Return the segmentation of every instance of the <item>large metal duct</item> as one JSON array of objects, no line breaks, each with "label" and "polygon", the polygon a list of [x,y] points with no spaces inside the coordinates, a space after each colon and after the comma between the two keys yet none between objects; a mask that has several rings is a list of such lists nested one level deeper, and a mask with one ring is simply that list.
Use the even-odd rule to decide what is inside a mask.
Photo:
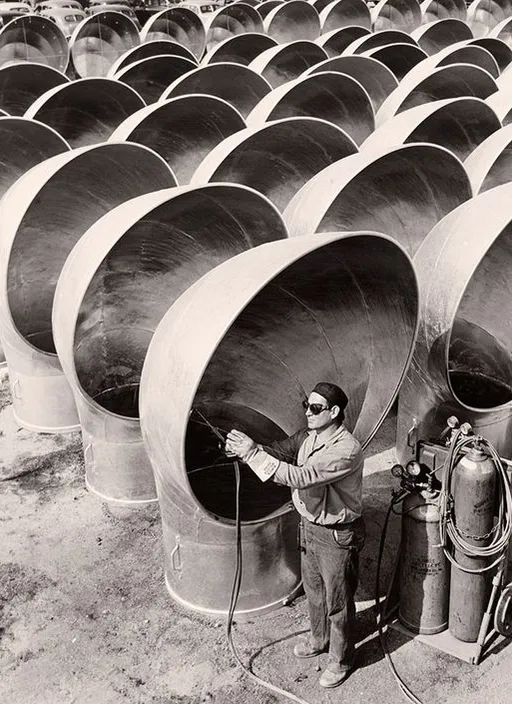
[{"label": "large metal duct", "polygon": [[391,118],[371,134],[361,147],[363,151],[381,152],[384,147],[388,149],[406,143],[422,143],[437,144],[447,149],[463,161],[486,139],[501,128],[501,123],[492,109],[483,101],[477,98],[464,97],[437,101],[409,109]]},{"label": "large metal duct", "polygon": [[60,71],[65,72],[69,59],[69,53],[68,44],[64,35],[55,23],[48,19],[34,14],[29,14],[12,19],[0,29],[0,67],[12,63],[30,62],[47,65]]},{"label": "large metal duct", "polygon": [[432,55],[441,50],[458,42],[472,39],[473,35],[467,24],[459,19],[447,18],[429,22],[419,27],[412,32],[411,36],[428,55]]},{"label": "large metal duct", "polygon": [[319,12],[321,31],[322,34],[345,27],[352,26],[358,26],[371,29],[371,21],[370,12],[366,3],[362,0],[335,0],[326,4],[321,9],[314,4],[315,7]]},{"label": "large metal duct", "polygon": [[335,71],[351,76],[365,88],[372,102],[374,113],[378,110],[387,97],[397,88],[398,83],[393,73],[385,66],[378,61],[369,57],[357,56],[341,56],[321,62],[304,73],[304,75],[310,75],[318,72]]},{"label": "large metal duct", "polygon": [[476,194],[510,182],[512,170],[512,123],[495,132],[479,145],[467,159],[464,165],[468,174],[474,193]]},{"label": "large metal duct", "polygon": [[379,61],[392,71],[398,81],[401,81],[410,70],[427,58],[427,54],[422,49],[415,45],[404,43],[396,43],[377,47],[364,53],[363,56],[368,56]]},{"label": "large metal duct", "polygon": [[424,61],[412,70],[382,104],[376,115],[376,125],[378,126],[396,114],[412,107],[437,100],[467,96],[478,97],[484,99],[497,91],[496,82],[488,72],[476,66],[467,64],[453,64],[433,69],[426,65],[430,73],[425,76],[423,70],[428,61]]},{"label": "large metal duct", "polygon": [[491,53],[483,47],[462,42],[450,47],[447,47],[429,58],[429,64],[433,67],[438,67],[453,64],[470,64],[478,66],[488,72],[493,78],[497,79],[500,74],[499,66]]},{"label": "large metal duct", "polygon": [[313,42],[307,41],[294,41],[286,44],[273,47],[263,52],[249,64],[250,68],[264,77],[274,89],[290,80],[297,78],[313,66],[328,58],[327,53],[319,46]]},{"label": "large metal duct", "polygon": [[347,134],[331,123],[315,118],[291,117],[240,131],[224,140],[210,152],[197,169],[191,179],[191,184],[197,185],[209,182],[219,182],[240,183],[253,188],[268,197],[280,211],[284,209],[296,192],[312,177],[327,166],[357,151],[357,146]]},{"label": "large metal duct", "polygon": [[[509,16],[502,21],[491,29],[488,36],[492,38],[496,38],[504,41],[510,48],[512,45],[512,18]],[[510,7],[510,12],[512,12],[512,4]]]},{"label": "large metal duct", "polygon": [[267,14],[263,21],[263,25],[265,33],[272,37],[280,44],[284,44],[298,40],[308,40],[312,41],[320,35],[320,19],[318,13],[312,5],[304,0],[289,0],[283,4],[276,7]]},{"label": "large metal duct", "polygon": [[424,0],[420,4],[424,24],[439,20],[454,18],[466,22],[467,16],[467,6],[465,0]]},{"label": "large metal duct", "polygon": [[371,18],[374,31],[394,28],[409,33],[422,24],[422,15],[419,3],[415,0],[381,0],[371,9]]},{"label": "large metal duct", "polygon": [[[512,121],[512,74],[508,72],[506,81],[511,83],[508,88],[502,87],[496,92],[489,96],[486,101],[497,114],[503,125],[509,125]],[[503,74],[503,79],[506,74]],[[502,80],[502,85],[505,83]]]},{"label": "large metal duct", "polygon": [[199,16],[191,10],[185,7],[171,7],[152,16],[142,28],[140,35],[142,42],[170,39],[188,48],[198,60],[202,57],[206,44],[206,34],[204,26]]},{"label": "large metal duct", "polygon": [[142,109],[126,119],[113,133],[110,138],[110,142],[127,141],[141,144],[152,149],[165,159],[181,185],[187,184],[195,170],[211,150],[224,139],[247,126],[239,112],[230,104],[216,97],[204,95],[188,95],[171,99]]},{"label": "large metal duct", "polygon": [[467,9],[467,21],[472,30],[475,37],[479,37],[487,35],[493,28],[505,19],[510,16],[512,9],[512,5],[510,0],[474,0]]},{"label": "large metal duct", "polygon": [[285,0],[265,0],[265,1],[256,5],[255,8],[260,16],[263,21],[271,10],[275,9],[278,6],[284,3]]},{"label": "large metal duct", "polygon": [[0,107],[8,114],[15,116],[22,116],[34,101],[41,95],[52,88],[70,81],[63,73],[47,65],[27,63],[20,63],[0,68]]},{"label": "large metal duct", "polygon": [[139,381],[146,352],[155,328],[174,301],[201,276],[225,260],[251,247],[288,236],[278,211],[260,194],[238,185],[208,185],[197,189],[183,188],[166,189],[130,200],[111,211],[91,227],[74,247],[61,272],[55,293],[53,311],[53,328],[56,349],[74,394],[82,427],[87,486],[105,500],[128,503],[156,500],[153,473],[142,442],[138,408]]},{"label": "large metal duct", "polygon": [[335,72],[317,73],[291,81],[273,90],[259,102],[247,118],[247,127],[253,127],[274,120],[296,116],[321,118],[336,125],[342,129],[359,145],[371,134],[375,126],[374,113],[370,98],[364,88],[354,79],[347,75]]},{"label": "large metal duct", "polygon": [[0,235],[0,333],[9,367],[14,413],[19,424],[29,429],[48,432],[62,432],[77,429],[78,419],[72,395],[55,352],[51,326],[51,313],[55,288],[62,267],[70,251],[89,226],[118,204],[143,193],[175,185],[175,179],[165,162],[151,150],[135,144],[107,144],[78,149],[55,156],[34,167],[14,183],[4,196],[0,206],[2,227]]},{"label": "large metal duct", "polygon": [[153,40],[136,46],[122,54],[112,65],[109,70],[107,76],[112,77],[119,71],[129,65],[146,58],[163,55],[171,55],[184,57],[192,61],[197,65],[197,60],[193,53],[186,47],[171,40]]},{"label": "large metal duct", "polygon": [[476,38],[468,41],[468,45],[473,45],[480,46],[488,50],[492,54],[498,65],[501,72],[502,72],[509,66],[512,61],[512,49],[500,39],[489,37],[484,37],[480,38]]},{"label": "large metal duct", "polygon": [[415,426],[419,437],[438,437],[449,416],[454,414],[462,421],[469,421],[476,432],[487,438],[504,457],[512,457],[512,347],[511,330],[506,312],[509,307],[512,210],[512,184],[508,183],[480,194],[450,213],[434,228],[416,254],[414,261],[420,284],[420,329],[412,363],[400,393],[398,418],[397,449],[402,458],[410,458],[412,450],[407,444],[407,432]]},{"label": "large metal duct", "polygon": [[115,74],[114,79],[131,87],[142,97],[146,104],[150,104],[159,100],[162,94],[167,87],[182,76],[197,68],[197,63],[181,56],[167,55],[160,55],[139,60],[121,69]]},{"label": "large metal duct", "polygon": [[469,180],[461,162],[443,147],[427,144],[411,144],[388,150],[385,145],[381,154],[365,151],[333,164],[317,174],[295,195],[283,213],[291,237],[317,232],[343,231],[380,228],[400,243],[412,256],[430,230],[442,217],[472,196]]},{"label": "large metal duct", "polygon": [[343,52],[343,56],[362,54],[371,49],[381,46],[397,43],[408,43],[417,47],[417,43],[411,36],[404,32],[399,30],[381,30],[355,39]]},{"label": "large metal duct", "polygon": [[247,66],[250,62],[266,50],[277,45],[276,41],[270,37],[259,33],[245,33],[247,34],[236,35],[225,40],[215,45],[205,56],[201,62],[203,65],[222,62],[228,62],[235,63]]},{"label": "large metal duct", "polygon": [[216,11],[207,15],[202,15],[206,33],[206,47],[207,51],[211,50],[213,46],[224,40],[233,36],[250,32],[253,33],[263,32],[263,23],[261,17],[255,9],[251,6],[238,2],[220,8]]},{"label": "large metal duct", "polygon": [[371,31],[363,27],[357,26],[350,26],[321,34],[314,42],[322,47],[330,57],[338,56],[356,39],[371,34]]},{"label": "large metal duct", "polygon": [[195,94],[211,95],[223,99],[235,107],[240,113],[245,118],[254,107],[272,88],[267,80],[248,67],[242,65],[230,63],[215,63],[210,65],[203,66],[188,73],[170,85],[162,94],[161,101],[184,95]]},{"label": "large metal duct", "polygon": [[[376,431],[395,397],[415,336],[417,299],[415,276],[406,254],[389,239],[374,233],[337,233],[271,243],[238,255],[215,269],[186,291],[163,318],[150,344],[141,379],[140,405],[143,436],[154,468],[162,519],[167,587],[175,600],[190,608],[204,612],[226,613],[235,566],[234,479],[232,466],[217,449],[217,442],[200,416],[224,429],[238,427],[263,442],[291,433],[305,423],[301,401],[320,377],[343,383],[349,397],[347,422],[364,445]],[[251,616],[279,606],[296,593],[300,582],[300,560],[297,545],[298,514],[290,508],[288,491],[271,482],[262,483],[242,464],[242,538],[244,546],[244,567],[237,613]],[[365,352],[355,355],[354,348]]]},{"label": "large metal duct", "polygon": [[128,50],[139,44],[140,40],[139,33],[136,26],[130,18],[120,12],[105,11],[86,18],[75,28],[69,42],[72,68],[78,77],[104,77],[116,60]]},{"label": "large metal duct", "polygon": [[37,120],[52,127],[63,136],[73,148],[104,142],[117,127],[130,115],[145,105],[141,97],[130,87],[122,83],[104,78],[89,78],[78,80],[55,87],[38,98],[26,112],[25,117]]}]

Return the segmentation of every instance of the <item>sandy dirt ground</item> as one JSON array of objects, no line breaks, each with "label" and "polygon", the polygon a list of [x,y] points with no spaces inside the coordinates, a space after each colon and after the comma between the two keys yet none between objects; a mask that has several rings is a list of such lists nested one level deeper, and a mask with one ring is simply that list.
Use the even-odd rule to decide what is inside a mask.
[{"label": "sandy dirt ground", "polygon": [[[1,704],[265,704],[287,701],[252,682],[234,662],[226,642],[224,620],[186,612],[169,598],[164,585],[161,534],[158,506],[138,510],[109,507],[85,489],[80,435],[54,436],[34,434],[18,428],[13,421],[6,372],[0,374],[0,698]],[[395,418],[390,416],[369,449],[365,470],[365,507],[368,537],[362,557],[361,582],[358,594],[358,668],[340,688],[330,691],[320,690],[317,680],[326,656],[301,662],[293,657],[292,648],[300,634],[307,630],[306,603],[302,595],[289,607],[234,625],[234,641],[242,659],[260,676],[314,704],[341,702],[391,704],[404,701],[384,659],[376,635],[373,601],[376,562],[381,529],[394,482],[388,470],[395,461],[394,446]],[[479,666],[473,666],[390,629],[386,637],[397,670],[425,704],[507,704],[512,698],[512,650],[507,640],[495,645]],[[383,561],[383,583],[387,584],[395,557],[399,532],[398,519],[393,519]]]}]

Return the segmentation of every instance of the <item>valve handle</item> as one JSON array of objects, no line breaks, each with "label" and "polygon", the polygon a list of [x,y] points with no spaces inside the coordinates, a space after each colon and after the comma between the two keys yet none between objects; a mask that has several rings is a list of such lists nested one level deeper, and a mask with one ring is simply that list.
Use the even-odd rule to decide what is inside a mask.
[{"label": "valve handle", "polygon": [[512,636],[512,583],[505,586],[500,596],[495,610],[494,619],[494,629],[501,635],[508,637]]}]

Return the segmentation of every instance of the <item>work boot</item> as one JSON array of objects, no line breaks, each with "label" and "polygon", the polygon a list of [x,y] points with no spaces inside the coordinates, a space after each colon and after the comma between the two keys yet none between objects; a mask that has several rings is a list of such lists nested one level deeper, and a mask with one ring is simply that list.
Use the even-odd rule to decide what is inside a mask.
[{"label": "work boot", "polygon": [[310,637],[296,644],[293,651],[294,655],[299,658],[310,658],[315,657],[327,650],[327,646],[322,647],[315,643]]},{"label": "work boot", "polygon": [[327,688],[333,688],[342,684],[348,677],[351,671],[352,670],[341,670],[339,663],[329,663],[319,679],[320,686]]}]

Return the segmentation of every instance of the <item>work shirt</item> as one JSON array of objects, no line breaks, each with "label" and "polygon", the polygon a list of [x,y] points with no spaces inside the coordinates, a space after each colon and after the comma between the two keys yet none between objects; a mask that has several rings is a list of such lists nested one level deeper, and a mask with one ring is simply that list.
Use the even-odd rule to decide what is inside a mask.
[{"label": "work shirt", "polygon": [[283,441],[278,441],[267,447],[258,446],[242,458],[263,482],[271,478],[277,483],[289,486],[293,489],[292,500],[298,512],[312,523],[326,525],[351,522],[362,515],[362,480],[363,458],[360,444],[342,424],[337,431],[324,442],[319,443],[316,431],[301,430]]}]

